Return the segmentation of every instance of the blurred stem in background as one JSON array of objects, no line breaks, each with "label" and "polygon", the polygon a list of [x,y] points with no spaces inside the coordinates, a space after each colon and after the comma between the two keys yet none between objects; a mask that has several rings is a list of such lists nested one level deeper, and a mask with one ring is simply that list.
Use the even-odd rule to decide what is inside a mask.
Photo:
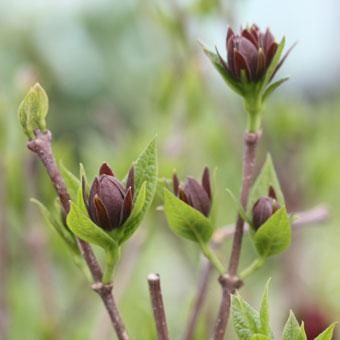
[{"label": "blurred stem in background", "polygon": [[8,295],[9,264],[9,251],[8,242],[7,227],[6,208],[7,206],[5,198],[6,192],[6,168],[4,164],[4,159],[2,156],[0,159],[0,339],[7,339],[8,335],[9,320]]},{"label": "blurred stem in background", "polygon": [[[43,325],[42,329],[43,335],[51,339],[59,339],[59,333],[57,329],[57,312],[55,296],[54,283],[52,270],[53,266],[50,259],[50,254],[47,242],[46,231],[41,226],[36,224],[37,216],[31,208],[29,200],[26,207],[25,230],[25,241],[28,248],[36,275],[40,292],[39,296],[41,300],[44,309],[43,316]],[[38,163],[37,159],[29,155],[25,164],[25,177],[31,180],[25,181],[27,197],[37,197],[37,181],[39,174]]]}]

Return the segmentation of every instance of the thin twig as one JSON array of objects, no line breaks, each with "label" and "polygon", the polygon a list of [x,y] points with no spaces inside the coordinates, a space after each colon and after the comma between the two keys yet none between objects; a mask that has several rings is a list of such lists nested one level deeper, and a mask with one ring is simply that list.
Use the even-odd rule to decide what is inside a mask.
[{"label": "thin twig", "polygon": [[[222,287],[223,292],[219,312],[215,326],[214,337],[215,340],[222,340],[225,333],[230,311],[231,294],[233,294],[235,290],[240,287],[241,283],[237,276],[237,271],[240,257],[244,227],[244,221],[239,213],[238,215],[233,240],[231,255],[229,261],[228,273],[221,277],[219,281]],[[242,185],[241,192],[240,201],[242,209],[246,209],[248,201],[249,194],[251,187],[256,157],[256,148],[260,137],[260,133],[252,133],[246,132],[244,138],[244,148],[243,171]]]},{"label": "thin twig", "polygon": [[[51,142],[52,140],[52,135],[50,131],[43,133],[38,128],[35,132],[35,139],[29,141],[27,144],[28,149],[35,153],[43,163],[51,180],[58,195],[64,210],[65,216],[70,211],[70,197],[64,180],[60,172],[53,154]],[[106,308],[119,340],[128,340],[129,338],[113,298],[111,285],[103,285],[101,281],[102,279],[102,271],[98,263],[94,253],[90,245],[85,241],[78,239],[79,246],[82,252],[84,258],[95,282],[93,288],[100,296]]]},{"label": "thin twig", "polygon": [[148,277],[148,281],[151,300],[153,311],[154,317],[156,324],[158,340],[169,340],[167,323],[166,318],[163,301],[159,274],[150,274]]}]

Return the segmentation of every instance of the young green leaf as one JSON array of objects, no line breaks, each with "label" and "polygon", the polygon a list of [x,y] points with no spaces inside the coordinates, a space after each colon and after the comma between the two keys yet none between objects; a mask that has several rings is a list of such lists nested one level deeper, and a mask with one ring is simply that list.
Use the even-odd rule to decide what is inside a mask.
[{"label": "young green leaf", "polygon": [[81,239],[89,243],[98,245],[107,251],[117,246],[116,242],[102,229],[92,222],[92,220],[85,214],[83,209],[76,204],[71,201],[71,207],[70,211],[67,216],[67,224],[74,234],[75,234]]},{"label": "young green leaf", "polygon": [[306,340],[306,334],[302,323],[300,326],[293,312],[291,311],[288,319],[284,327],[282,338],[282,340]]},{"label": "young green leaf", "polygon": [[257,335],[262,335],[261,330],[261,322],[260,318],[259,313],[244,300],[238,293],[232,297],[232,315],[233,325],[238,336],[240,340],[247,340],[252,339],[252,336]]},{"label": "young green leaf", "polygon": [[34,130],[39,128],[42,132],[46,132],[46,118],[48,110],[48,98],[46,93],[44,89],[37,83],[31,88],[21,103],[19,107],[18,112],[19,119],[25,133],[29,139],[34,139]]},{"label": "young green leaf", "polygon": [[269,257],[280,253],[287,249],[291,241],[291,227],[288,215],[285,208],[280,208],[259,228],[253,236],[253,240],[256,248],[258,252],[261,257]]},{"label": "young green leaf", "polygon": [[134,163],[135,175],[136,197],[144,182],[146,182],[146,192],[144,210],[147,210],[151,204],[156,190],[157,184],[157,178],[158,168],[157,159],[156,142],[155,137],[144,150],[140,155]]},{"label": "young green leaf", "polygon": [[267,87],[262,97],[262,101],[264,101],[279,87],[284,83],[289,80],[289,77],[285,77],[273,83]]},{"label": "young green leaf", "polygon": [[213,232],[213,228],[208,218],[204,216],[201,212],[193,208],[178,198],[172,193],[168,189],[164,189],[164,209],[166,217],[170,227],[176,234],[180,236],[191,240],[200,243],[202,240],[205,244],[211,239]]},{"label": "young green leaf", "polygon": [[334,322],[325,330],[319,335],[314,339],[316,340],[332,340],[334,329],[337,323],[338,322]]},{"label": "young green leaf", "polygon": [[266,283],[261,303],[260,312],[261,332],[261,334],[267,335],[268,339],[274,339],[272,332],[270,328],[269,319],[269,292],[270,278]]},{"label": "young green leaf", "polygon": [[277,199],[281,207],[285,207],[285,203],[284,198],[276,173],[272,160],[270,155],[268,154],[267,158],[252,188],[249,199],[248,209],[252,209],[253,206],[260,197],[264,197],[268,195],[268,191],[271,185],[274,188]]},{"label": "young green leaf", "polygon": [[49,227],[55,230],[73,254],[73,255],[80,256],[79,249],[76,240],[74,236],[68,228],[64,226],[61,220],[61,216],[60,211],[52,211],[47,208],[44,204],[39,201],[35,199],[31,199],[31,202],[35,203],[39,208],[41,213]]}]

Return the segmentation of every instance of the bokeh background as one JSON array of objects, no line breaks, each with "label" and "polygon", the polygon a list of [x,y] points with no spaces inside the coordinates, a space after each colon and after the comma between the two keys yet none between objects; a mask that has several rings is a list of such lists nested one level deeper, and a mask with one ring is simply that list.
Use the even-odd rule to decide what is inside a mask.
[{"label": "bokeh background", "polygon": [[[25,1],[1,0],[0,5],[0,167],[0,296],[1,338],[26,340],[35,339],[109,339],[116,338],[101,304],[54,231],[48,227],[29,198],[36,197],[52,206],[55,195],[43,170],[24,146],[26,141],[18,123],[16,113],[19,102],[32,84],[39,80],[51,98],[48,124],[54,135],[54,149],[60,160],[77,174],[79,161],[83,162],[89,174],[93,177],[102,161],[108,161],[120,176],[124,176],[130,164],[153,136],[158,135],[160,178],[169,178],[175,167],[182,178],[188,175],[200,176],[204,164],[217,169],[218,226],[234,222],[236,214],[235,207],[223,189],[229,188],[236,194],[240,193],[242,136],[245,120],[241,100],[228,89],[203,54],[196,40],[200,40],[223,51],[227,25],[238,26],[256,21],[263,29],[269,25],[279,40],[285,34],[289,44],[299,42],[280,72],[281,75],[291,75],[291,80],[270,99],[266,107],[258,165],[262,164],[267,152],[271,152],[291,211],[299,211],[323,204],[329,208],[331,217],[326,224],[305,226],[295,231],[291,248],[284,255],[271,259],[267,265],[248,280],[241,293],[252,304],[258,305],[266,279],[271,278],[271,306],[273,326],[277,339],[290,309],[315,326],[340,320],[339,220],[340,162],[340,111],[339,4],[338,0],[289,0],[282,2],[267,0],[93,0]],[[142,227],[127,244],[115,280],[115,293],[132,339],[145,340],[156,339],[146,280],[149,272],[160,272],[171,337],[180,340],[190,308],[202,260],[195,245],[179,239],[169,231],[162,212],[156,209],[161,203],[159,194]],[[214,324],[221,291],[214,275],[210,282],[209,291],[196,334],[197,339],[208,339]],[[241,266],[248,265],[255,253],[250,241],[246,237]],[[230,251],[230,240],[220,247],[219,256],[226,261]],[[234,338],[231,326],[228,339]]]}]

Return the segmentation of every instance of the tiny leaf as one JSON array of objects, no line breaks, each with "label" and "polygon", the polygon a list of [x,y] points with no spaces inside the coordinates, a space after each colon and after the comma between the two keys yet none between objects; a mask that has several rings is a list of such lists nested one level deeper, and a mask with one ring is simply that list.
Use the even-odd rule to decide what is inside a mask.
[{"label": "tiny leaf", "polygon": [[334,322],[325,330],[319,335],[314,339],[316,340],[332,340],[334,329],[337,323],[338,322]]},{"label": "tiny leaf", "polygon": [[269,340],[272,339],[267,336],[262,334],[254,334],[253,336],[252,334],[251,340]]},{"label": "tiny leaf", "polygon": [[247,340],[252,339],[252,335],[261,334],[261,321],[258,312],[244,300],[238,293],[232,297],[232,312],[233,324],[236,332],[240,340]]},{"label": "tiny leaf", "polygon": [[44,89],[37,83],[31,88],[21,103],[19,107],[18,112],[19,119],[25,133],[29,139],[34,139],[34,130],[39,128],[42,132],[46,132],[46,118],[48,110],[48,98],[46,93]]},{"label": "tiny leaf", "polygon": [[268,339],[274,339],[272,332],[270,328],[269,319],[269,291],[270,279],[269,279],[266,284],[261,303],[260,312],[261,330],[261,334],[268,336]]},{"label": "tiny leaf", "polygon": [[64,162],[60,162],[60,168],[67,187],[69,191],[72,200],[74,200],[76,197],[81,183],[77,177],[70,171],[69,171],[63,163]]},{"label": "tiny leaf", "polygon": [[207,242],[211,239],[213,232],[213,228],[208,218],[204,216],[201,212],[193,208],[178,198],[172,193],[168,189],[164,189],[164,209],[169,225],[173,232],[180,236],[191,240],[197,242],[204,241],[202,242]]},{"label": "tiny leaf", "polygon": [[306,339],[306,335],[304,329],[303,324],[300,326],[293,312],[291,311],[288,319],[284,327],[282,338],[282,340],[304,340]]},{"label": "tiny leaf", "polygon": [[257,230],[253,236],[253,240],[256,248],[258,252],[261,257],[268,257],[279,254],[285,250],[289,246],[291,239],[291,228],[288,215],[285,208],[280,208]]}]

